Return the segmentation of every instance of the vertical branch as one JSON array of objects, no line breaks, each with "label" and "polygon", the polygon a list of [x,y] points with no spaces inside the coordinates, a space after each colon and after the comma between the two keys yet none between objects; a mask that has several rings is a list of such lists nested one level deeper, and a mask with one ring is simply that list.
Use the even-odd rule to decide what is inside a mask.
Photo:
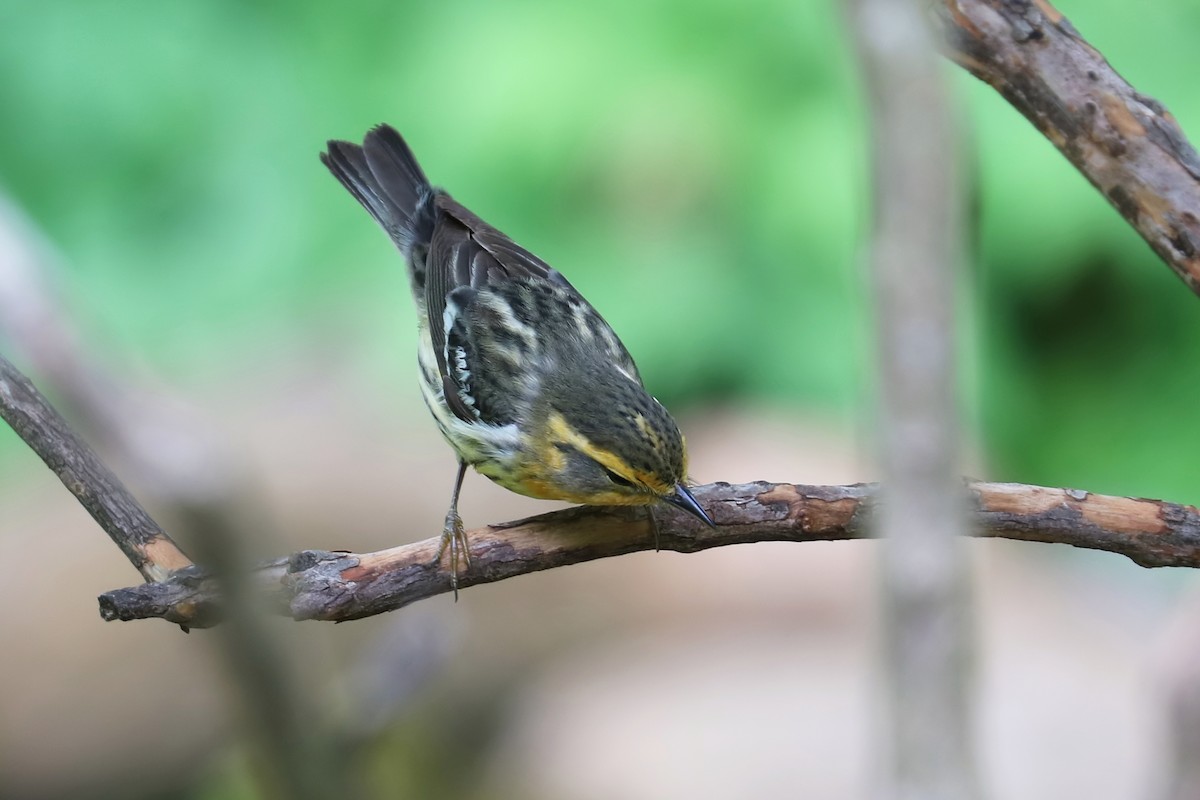
[{"label": "vertical branch", "polygon": [[879,389],[879,448],[885,489],[877,529],[884,538],[880,567],[890,719],[890,778],[884,796],[897,799],[960,800],[974,795],[967,690],[969,625],[966,565],[958,535],[965,525],[965,504],[957,468],[953,311],[959,218],[949,98],[937,56],[915,0],[850,0],[851,17],[872,120],[872,155],[875,210],[870,257],[876,318]]},{"label": "vertical branch", "polygon": [[342,753],[335,746],[335,737],[320,712],[319,694],[305,689],[298,670],[291,660],[295,657],[278,634],[267,615],[267,604],[253,578],[243,541],[246,526],[234,527],[229,513],[197,506],[184,509],[185,525],[197,533],[194,547],[198,561],[219,581],[227,614],[219,632],[220,655],[230,679],[236,714],[244,724],[251,746],[258,786],[264,798],[283,800],[332,800],[343,797],[368,798]]},{"label": "vertical branch", "polygon": [[1153,795],[1163,800],[1191,800],[1200,796],[1200,763],[1196,757],[1200,750],[1200,667],[1195,656],[1200,650],[1200,601],[1194,593],[1168,628],[1165,650],[1161,655],[1155,679],[1161,689],[1165,703],[1167,744],[1169,749],[1164,767],[1158,774],[1161,782]]}]

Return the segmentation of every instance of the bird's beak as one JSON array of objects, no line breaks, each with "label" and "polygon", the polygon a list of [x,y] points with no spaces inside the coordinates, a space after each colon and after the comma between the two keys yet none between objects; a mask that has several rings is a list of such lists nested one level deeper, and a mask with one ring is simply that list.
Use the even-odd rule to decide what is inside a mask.
[{"label": "bird's beak", "polygon": [[695,516],[711,527],[716,527],[714,523],[697,501],[691,492],[682,484],[677,484],[674,494],[666,496],[663,500]]}]

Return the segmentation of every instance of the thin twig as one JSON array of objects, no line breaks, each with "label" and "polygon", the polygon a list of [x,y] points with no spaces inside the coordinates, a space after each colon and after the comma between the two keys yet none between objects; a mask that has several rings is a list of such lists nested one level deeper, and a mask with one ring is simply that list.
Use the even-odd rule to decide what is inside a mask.
[{"label": "thin twig", "polygon": [[99,459],[87,444],[80,439],[23,374],[0,355],[0,415],[52,470],[148,581],[164,581],[176,570],[191,566],[192,562],[140,505],[119,480]]},{"label": "thin twig", "polygon": [[[977,536],[1063,544],[1123,554],[1144,567],[1200,567],[1200,513],[1196,508],[1162,501],[1098,495],[1083,491],[1012,484],[974,482],[966,485]],[[877,485],[817,486],[762,483],[732,485],[720,483],[697,487],[694,493],[718,525],[711,530],[692,518],[664,509],[657,517],[662,549],[688,553],[723,546],[765,541],[809,542],[867,538]],[[263,592],[273,598],[277,609],[297,619],[346,621],[383,613],[450,591],[447,571],[433,563],[441,537],[371,553],[303,551],[261,566],[256,576]],[[498,526],[470,530],[471,568],[460,575],[460,589],[552,568],[654,548],[654,537],[644,514],[635,509],[578,507]],[[198,628],[216,624],[222,617],[221,597],[215,584],[197,570],[188,570],[166,583],[109,591],[99,598],[102,618],[109,620],[161,618]]]},{"label": "thin twig", "polygon": [[1160,102],[1129,85],[1048,0],[942,0],[934,5],[934,13],[955,62],[994,88],[1019,111],[1099,190],[1172,270],[1194,291],[1200,295],[1200,158],[1173,117]]}]

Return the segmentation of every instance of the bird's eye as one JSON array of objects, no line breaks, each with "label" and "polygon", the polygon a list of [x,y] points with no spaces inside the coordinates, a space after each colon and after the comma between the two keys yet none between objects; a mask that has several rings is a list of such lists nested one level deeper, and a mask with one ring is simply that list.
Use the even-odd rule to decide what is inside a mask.
[{"label": "bird's eye", "polygon": [[630,481],[609,469],[604,468],[605,473],[611,482],[616,485],[625,488],[634,488],[634,484]]}]

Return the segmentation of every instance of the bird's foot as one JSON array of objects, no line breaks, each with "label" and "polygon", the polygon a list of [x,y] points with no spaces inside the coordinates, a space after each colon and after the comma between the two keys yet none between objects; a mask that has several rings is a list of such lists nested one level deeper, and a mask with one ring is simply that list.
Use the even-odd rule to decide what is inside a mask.
[{"label": "bird's foot", "polygon": [[657,518],[655,514],[653,504],[645,506],[647,513],[650,528],[653,535],[655,550],[657,552],[661,551],[660,533]]},{"label": "bird's foot", "polygon": [[457,602],[458,596],[458,572],[460,554],[468,569],[471,563],[468,538],[461,519],[453,508],[446,516],[442,535],[438,551],[434,561],[434,565],[440,565],[445,554],[449,549],[450,557],[450,584]]}]

